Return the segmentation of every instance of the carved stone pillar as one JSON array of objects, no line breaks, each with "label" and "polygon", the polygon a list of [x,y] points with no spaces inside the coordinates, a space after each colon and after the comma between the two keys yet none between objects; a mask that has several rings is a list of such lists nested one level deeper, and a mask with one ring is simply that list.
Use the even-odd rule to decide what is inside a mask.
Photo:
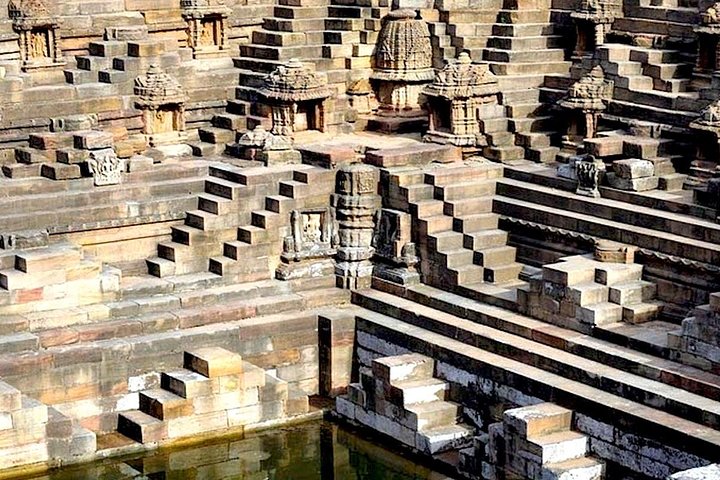
[{"label": "carved stone pillar", "polygon": [[378,171],[371,166],[358,163],[344,166],[338,170],[336,180],[336,192],[332,197],[332,205],[335,209],[338,228],[338,244],[335,271],[337,287],[351,289],[366,288],[371,285],[373,266],[370,261],[375,251],[372,244],[375,222],[375,215],[381,204],[381,197],[377,195],[378,181]]}]

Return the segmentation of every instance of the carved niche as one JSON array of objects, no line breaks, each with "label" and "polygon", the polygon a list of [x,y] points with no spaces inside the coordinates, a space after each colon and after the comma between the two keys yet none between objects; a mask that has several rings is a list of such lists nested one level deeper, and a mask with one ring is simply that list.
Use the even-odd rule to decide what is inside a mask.
[{"label": "carved niche", "polygon": [[134,90],[138,97],[135,103],[136,108],[141,110],[143,118],[143,132],[150,147],[181,143],[187,140],[185,121],[185,103],[188,97],[183,88],[178,81],[166,73],[158,65],[152,65],[146,75],[136,78]]},{"label": "carved niche", "polygon": [[227,20],[232,10],[224,4],[223,0],[181,0],[182,15],[187,23],[188,43],[193,52],[195,58],[216,56],[228,47],[228,33]]},{"label": "carved niche", "polygon": [[27,71],[42,69],[59,69],[65,65],[58,40],[59,20],[51,11],[45,0],[11,0],[8,6],[9,14],[14,30],[19,34],[19,46],[22,70]]}]

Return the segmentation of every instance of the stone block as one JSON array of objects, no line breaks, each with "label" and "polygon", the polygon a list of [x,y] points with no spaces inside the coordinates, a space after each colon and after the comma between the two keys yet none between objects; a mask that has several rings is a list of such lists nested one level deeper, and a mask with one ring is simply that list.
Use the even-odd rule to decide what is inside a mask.
[{"label": "stone block", "polygon": [[424,379],[432,377],[434,372],[434,360],[419,354],[406,354],[396,356],[381,358],[374,360],[372,364],[372,372],[376,380],[390,384],[394,381]]},{"label": "stone block", "polygon": [[59,163],[52,164],[44,164],[41,168],[41,176],[54,180],[68,180],[81,178],[82,175],[81,170],[79,165],[75,165]]},{"label": "stone block", "polygon": [[508,410],[503,414],[503,421],[506,427],[511,427],[514,432],[525,438],[538,436],[570,429],[572,423],[573,413],[572,411],[551,403],[540,403],[542,404]]},{"label": "stone block", "polygon": [[667,480],[720,480],[720,464],[712,464],[707,466],[696,468],[681,472],[679,472],[669,476]]},{"label": "stone block", "polygon": [[20,409],[22,405],[21,394],[19,390],[4,382],[0,381],[0,412],[11,412]]},{"label": "stone block", "polygon": [[113,147],[113,137],[112,133],[92,130],[92,131],[77,133],[74,136],[74,146],[76,149],[95,150]]},{"label": "stone block", "polygon": [[373,150],[367,152],[366,157],[366,163],[380,167],[394,167],[410,165],[425,165],[431,163],[447,163],[462,160],[461,149],[454,147],[445,145],[425,144],[419,144],[400,148],[392,148]]},{"label": "stone block", "polygon": [[654,166],[652,162],[646,160],[634,159],[626,159],[613,162],[613,169],[617,177],[629,180],[654,176]]},{"label": "stone block", "polygon": [[655,176],[639,178],[637,179],[626,179],[618,177],[615,173],[608,173],[606,177],[611,187],[621,190],[640,192],[657,189],[659,185],[659,178]]},{"label": "stone block", "polygon": [[210,378],[220,377],[221,376],[242,374],[243,370],[243,364],[241,356],[222,348],[216,347],[210,347],[184,352],[184,366],[188,369]]},{"label": "stone block", "polygon": [[228,420],[228,412],[223,411],[212,412],[169,420],[167,424],[169,438],[173,438],[187,437],[209,432],[227,429],[229,425]]}]

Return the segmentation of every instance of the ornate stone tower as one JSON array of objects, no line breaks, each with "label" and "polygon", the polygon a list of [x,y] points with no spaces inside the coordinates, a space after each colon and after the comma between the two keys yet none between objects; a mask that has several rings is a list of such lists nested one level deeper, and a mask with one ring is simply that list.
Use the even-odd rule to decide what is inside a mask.
[{"label": "ornate stone tower", "polygon": [[[424,86],[432,81],[435,75],[432,65],[432,50],[428,26],[424,21],[418,18],[416,12],[410,9],[400,9],[389,13],[385,18],[385,22],[378,36],[373,72],[370,77],[379,102],[378,116],[395,117],[415,120],[410,125],[418,126],[424,124],[425,114],[419,106],[419,97]],[[399,120],[394,126],[389,122],[382,122],[381,130],[401,130],[403,122]],[[418,124],[418,117],[423,120]]]},{"label": "ornate stone tower", "polygon": [[44,0],[11,0],[8,6],[10,18],[13,24],[13,28],[19,35],[19,44],[20,56],[23,71],[29,71],[41,69],[61,69],[65,64],[59,44],[57,34],[59,27],[59,20],[51,11]]},{"label": "ornate stone tower", "polygon": [[577,34],[574,55],[580,57],[593,54],[596,48],[605,42],[605,37],[612,25],[615,19],[622,16],[622,2],[617,0],[582,0],[579,6],[575,12],[571,13],[571,18],[575,21]]}]

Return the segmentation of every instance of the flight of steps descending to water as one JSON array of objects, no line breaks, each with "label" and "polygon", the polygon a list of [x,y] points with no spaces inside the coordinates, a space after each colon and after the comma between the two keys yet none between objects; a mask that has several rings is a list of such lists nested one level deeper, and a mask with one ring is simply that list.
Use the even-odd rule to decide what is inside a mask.
[{"label": "flight of steps descending to water", "polygon": [[361,366],[360,383],[349,384],[347,395],[336,398],[336,411],[346,419],[377,431],[425,454],[436,455],[467,447],[472,443],[473,428],[458,422],[462,415],[462,406],[449,400],[449,384],[433,376],[435,363],[433,359],[418,354],[407,354],[373,359],[371,364]]},{"label": "flight of steps descending to water", "polygon": [[[509,395],[507,388],[516,389],[529,397],[515,393],[511,398],[533,403],[550,400],[576,413],[591,416],[594,422],[572,425],[581,434],[575,435],[577,443],[584,443],[583,435],[593,437],[591,442],[602,442],[603,431],[627,432],[627,425],[632,424],[637,445],[626,444],[623,448],[639,450],[652,439],[657,448],[669,448],[672,455],[680,451],[716,460],[720,438],[717,428],[720,422],[717,412],[718,377],[694,368],[630,349],[505,310],[423,285],[406,288],[402,297],[374,290],[354,291],[353,302],[362,309],[357,312],[358,346],[357,357],[363,361],[385,356],[412,353],[431,355],[437,359],[436,375],[460,389],[480,385],[482,394],[494,399]],[[693,468],[690,462],[683,465],[663,466],[667,475],[682,468]],[[635,465],[639,472],[648,467]],[[611,457],[619,453],[604,451]],[[585,454],[578,449],[578,459]]]}]

